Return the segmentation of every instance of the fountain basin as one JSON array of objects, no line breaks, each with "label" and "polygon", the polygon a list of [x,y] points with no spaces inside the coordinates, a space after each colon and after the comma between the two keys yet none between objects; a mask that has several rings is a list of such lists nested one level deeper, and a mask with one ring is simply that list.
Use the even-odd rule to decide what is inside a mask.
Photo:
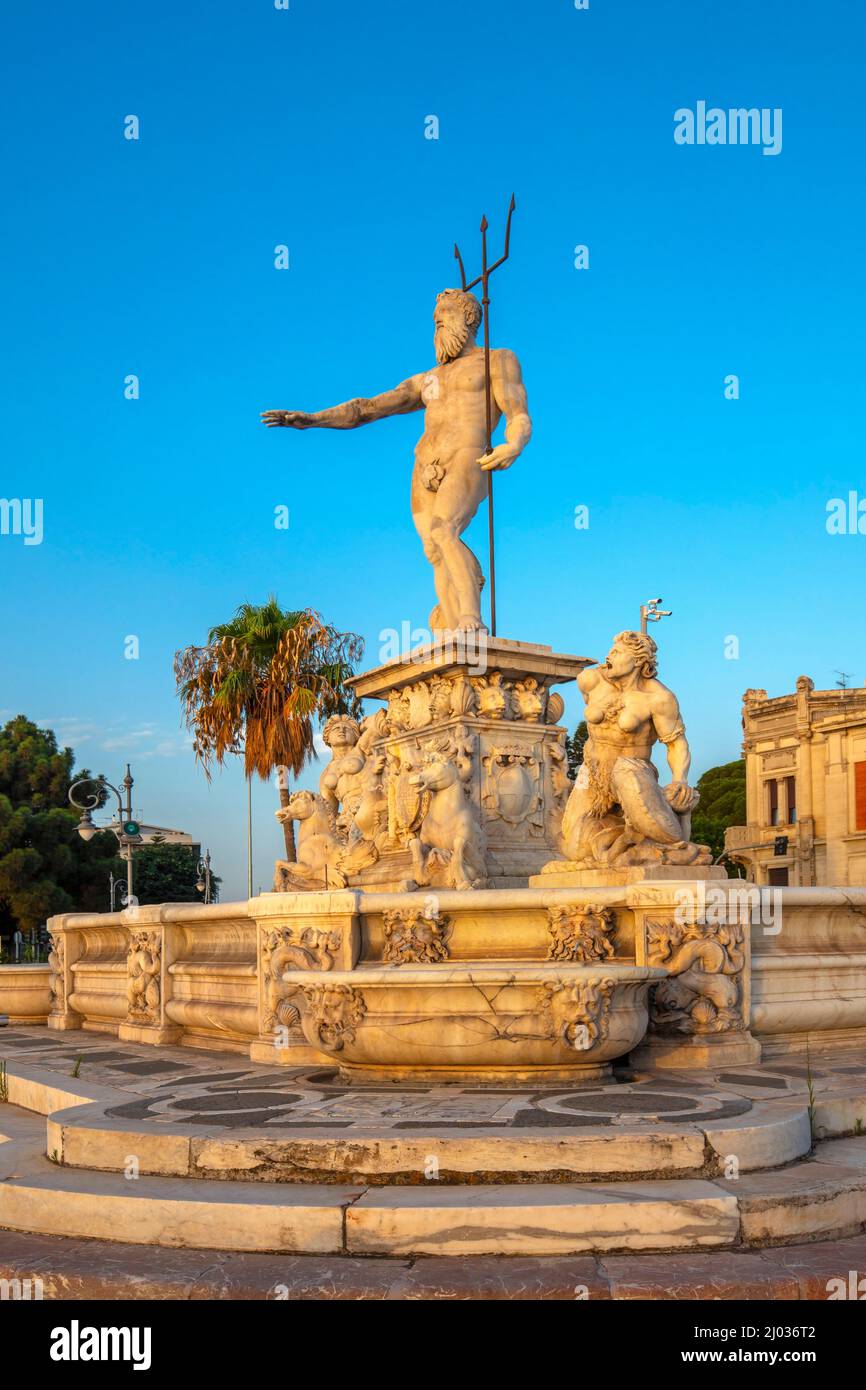
[{"label": "fountain basin", "polygon": [[42,1023],[47,1017],[51,1003],[49,976],[51,972],[47,963],[20,963],[0,965],[0,1015],[7,1016],[12,1023]]},{"label": "fountain basin", "polygon": [[588,1082],[611,1074],[611,1063],[631,1051],[643,1039],[648,1023],[647,995],[651,985],[666,977],[666,970],[611,961],[587,966],[536,962],[364,966],[311,977],[310,971],[288,970],[280,978],[288,1000],[298,1009],[304,1036],[315,1050],[333,1058],[345,1079],[502,1082]]}]

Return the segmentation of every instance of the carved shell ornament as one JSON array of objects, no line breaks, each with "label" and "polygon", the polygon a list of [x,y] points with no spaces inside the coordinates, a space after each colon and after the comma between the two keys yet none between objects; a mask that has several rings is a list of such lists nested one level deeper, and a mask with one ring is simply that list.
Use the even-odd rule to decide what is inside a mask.
[{"label": "carved shell ornament", "polygon": [[550,692],[548,696],[546,718],[546,722],[554,725],[558,723],[564,712],[565,705],[562,696],[557,692]]},{"label": "carved shell ornament", "polygon": [[469,714],[474,710],[476,703],[476,693],[466,676],[460,676],[453,682],[451,697],[451,712],[459,717]]}]

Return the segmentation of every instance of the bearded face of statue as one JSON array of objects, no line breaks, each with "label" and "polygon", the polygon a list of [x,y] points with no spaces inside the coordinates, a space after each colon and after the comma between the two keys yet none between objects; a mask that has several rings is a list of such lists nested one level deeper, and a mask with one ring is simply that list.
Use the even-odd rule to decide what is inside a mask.
[{"label": "bearded face of statue", "polygon": [[476,328],[471,327],[470,316],[480,321],[481,310],[474,296],[460,291],[450,290],[438,295],[434,312],[434,345],[437,363],[443,365],[457,358],[470,341],[474,342]]},{"label": "bearded face of statue", "polygon": [[443,365],[457,358],[464,348],[469,337],[469,329],[461,311],[452,307],[437,310],[435,318],[434,346],[437,363]]}]

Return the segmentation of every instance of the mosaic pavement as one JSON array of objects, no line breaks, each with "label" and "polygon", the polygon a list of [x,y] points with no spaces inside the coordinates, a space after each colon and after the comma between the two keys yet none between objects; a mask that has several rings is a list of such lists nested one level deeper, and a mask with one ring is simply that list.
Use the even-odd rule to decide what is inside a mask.
[{"label": "mosaic pavement", "polygon": [[[206,1126],[209,1132],[254,1129],[267,1132],[315,1131],[350,1134],[375,1127],[378,1133],[451,1129],[508,1131],[649,1125],[653,1128],[720,1121],[745,1116],[763,1102],[801,1102],[808,1095],[810,1071],[797,1057],[715,1073],[635,1075],[623,1069],[612,1082],[583,1087],[464,1087],[452,1085],[382,1085],[342,1081],[337,1069],[255,1067],[237,1056],[182,1048],[137,1048],[91,1033],[46,1034],[45,1028],[16,1026],[0,1030],[0,1059],[28,1064],[114,1090],[103,1111],[106,1117],[155,1125]],[[866,1055],[846,1053],[813,1065],[810,1082],[816,1095],[861,1090],[866,1076]]]}]

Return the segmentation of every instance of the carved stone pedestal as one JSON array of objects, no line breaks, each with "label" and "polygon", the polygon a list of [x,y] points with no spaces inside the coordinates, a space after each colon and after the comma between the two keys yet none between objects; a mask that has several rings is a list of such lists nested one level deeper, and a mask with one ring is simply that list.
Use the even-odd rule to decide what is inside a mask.
[{"label": "carved stone pedestal", "polygon": [[182,1035],[182,1029],[176,1025],[163,1026],[131,1023],[120,1023],[117,1035],[120,1041],[148,1044],[156,1046],[169,1045],[179,1042]]},{"label": "carved stone pedestal", "polygon": [[751,1065],[761,1062],[762,1052],[760,1043],[746,1030],[723,1033],[681,1036],[648,1035],[640,1047],[632,1052],[630,1060],[635,1069],[672,1070],[717,1070],[721,1068]]},{"label": "carved stone pedestal", "polygon": [[698,1069],[748,1065],[761,1061],[761,1046],[749,1031],[751,1012],[751,906],[741,895],[739,881],[724,878],[724,883],[709,881],[707,875],[692,870],[688,879],[668,883],[651,881],[629,888],[627,900],[635,915],[635,960],[668,971],[668,978],[651,990],[648,1033],[631,1058],[633,1065],[664,1069]]},{"label": "carved stone pedestal", "polygon": [[259,1007],[259,1035],[250,1045],[250,1057],[253,1062],[291,1066],[329,1063],[333,1060],[308,1042],[301,1027],[301,1015],[292,991],[283,983],[286,970],[301,969],[313,979],[337,969],[352,969],[357,962],[360,946],[357,895],[350,892],[320,893],[296,893],[258,898],[257,943]]},{"label": "carved stone pedestal", "polygon": [[564,703],[551,687],[575,679],[590,659],[556,654],[548,647],[468,633],[465,646],[457,640],[424,647],[354,679],[357,695],[387,702],[381,734],[371,749],[385,758],[382,780],[383,827],[377,838],[377,860],[348,876],[349,885],[398,892],[416,888],[520,887],[556,853],[557,838],[569,790],[564,729],[559,725]]}]

